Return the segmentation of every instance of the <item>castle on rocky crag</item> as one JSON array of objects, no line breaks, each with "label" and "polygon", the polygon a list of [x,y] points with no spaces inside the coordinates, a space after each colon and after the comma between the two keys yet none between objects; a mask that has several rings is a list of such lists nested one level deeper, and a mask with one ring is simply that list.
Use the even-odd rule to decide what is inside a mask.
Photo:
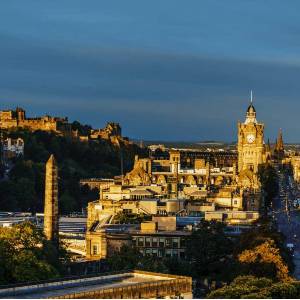
[{"label": "castle on rocky crag", "polygon": [[63,134],[71,134],[71,124],[68,123],[68,118],[52,117],[47,115],[42,117],[34,118],[27,118],[25,110],[21,108],[16,108],[16,110],[6,110],[0,111],[0,128],[3,129],[22,128],[27,129],[33,131],[39,130],[48,131],[52,131]]}]

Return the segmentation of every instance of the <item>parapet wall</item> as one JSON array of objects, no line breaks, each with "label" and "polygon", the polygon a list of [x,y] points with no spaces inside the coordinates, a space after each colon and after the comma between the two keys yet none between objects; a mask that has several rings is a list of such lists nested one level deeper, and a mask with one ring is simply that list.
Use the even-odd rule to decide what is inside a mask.
[{"label": "parapet wall", "polygon": [[105,275],[80,277],[80,279],[54,280],[47,283],[42,282],[31,285],[19,285],[12,287],[0,289],[0,298],[21,297],[44,298],[67,299],[115,299],[156,298],[182,296],[186,298],[192,298],[192,278],[190,277],[140,271],[129,271],[129,272],[109,274]]}]

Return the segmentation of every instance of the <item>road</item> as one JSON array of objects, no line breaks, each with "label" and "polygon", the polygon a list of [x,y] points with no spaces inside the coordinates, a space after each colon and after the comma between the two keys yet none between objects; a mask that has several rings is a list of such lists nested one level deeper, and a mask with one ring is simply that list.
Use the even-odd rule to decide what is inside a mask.
[{"label": "road", "polygon": [[279,193],[278,197],[274,199],[273,206],[273,217],[276,222],[278,226],[278,230],[284,234],[286,238],[286,244],[294,244],[294,259],[295,269],[294,276],[300,280],[300,210],[296,209],[293,205],[294,200],[300,197],[299,188],[291,176],[281,171],[277,168],[279,179]]}]

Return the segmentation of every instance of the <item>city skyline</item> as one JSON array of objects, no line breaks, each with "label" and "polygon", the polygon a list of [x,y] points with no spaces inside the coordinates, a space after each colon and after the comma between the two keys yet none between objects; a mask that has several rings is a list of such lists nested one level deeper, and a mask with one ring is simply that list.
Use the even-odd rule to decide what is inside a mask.
[{"label": "city skyline", "polygon": [[46,114],[67,116],[72,120],[77,120],[100,128],[108,121],[115,121],[121,124],[124,134],[132,138],[151,140],[195,141],[208,140],[234,141],[237,131],[237,120],[243,121],[252,88],[259,121],[266,123],[265,141],[269,137],[274,142],[279,129],[283,129],[285,142],[299,142],[297,123],[297,113],[300,107],[298,78],[300,74],[298,33],[300,29],[297,13],[300,4],[294,2],[288,7],[279,1],[230,1],[230,5],[214,1],[191,1],[189,7],[182,1],[160,3],[156,2],[149,4],[143,1],[129,1],[125,4],[119,1],[107,3],[93,1],[83,7],[81,1],[60,1],[42,5],[29,0],[26,7],[19,7],[16,0],[3,4],[0,22],[5,31],[0,31],[2,46],[0,50],[0,60],[2,68],[0,84],[0,95],[1,109],[9,109],[18,106],[24,107],[30,116]]}]

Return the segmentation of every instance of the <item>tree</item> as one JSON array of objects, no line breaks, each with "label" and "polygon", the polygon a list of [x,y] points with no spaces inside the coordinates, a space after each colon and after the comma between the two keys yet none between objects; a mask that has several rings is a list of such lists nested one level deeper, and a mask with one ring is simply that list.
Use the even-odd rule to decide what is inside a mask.
[{"label": "tree", "polygon": [[142,254],[136,249],[132,247],[125,245],[123,245],[118,252],[114,252],[109,258],[108,256],[107,262],[110,267],[111,271],[127,270],[136,268],[136,265],[137,267],[139,261],[143,258]]},{"label": "tree", "polygon": [[149,221],[151,220],[151,216],[143,214],[137,214],[120,212],[114,217],[114,222],[117,224],[139,224],[145,221]]},{"label": "tree", "polygon": [[278,248],[276,248],[274,240],[268,240],[261,244],[257,246],[253,249],[246,250],[241,253],[238,257],[239,262],[241,262],[243,266],[246,266],[249,272],[255,274],[259,273],[259,275],[267,275],[279,281],[291,281],[291,277],[289,275],[289,271],[287,266],[280,255],[280,252]]},{"label": "tree", "polygon": [[19,204],[20,206],[20,204],[18,200],[13,192],[15,187],[15,185],[12,181],[8,180],[4,181],[1,181],[0,184],[0,204],[1,210],[6,211],[16,211],[20,210]]},{"label": "tree", "polygon": [[[193,233],[187,242],[187,248],[186,256],[191,263],[191,267],[194,277],[198,278],[203,276],[216,278],[221,277],[226,277],[230,273],[228,270],[224,270],[224,267],[229,261],[232,262],[233,243],[224,233],[224,226],[222,223],[214,222],[202,221]],[[232,265],[231,262],[228,266]],[[228,274],[224,274],[225,271]]]},{"label": "tree", "polygon": [[155,257],[149,256],[144,256],[135,248],[127,245],[123,245],[120,250],[116,252],[106,260],[109,266],[112,271],[128,270],[137,268],[141,270],[156,272],[164,273],[168,273],[168,269],[165,264],[163,260]]},{"label": "tree", "polygon": [[[278,250],[278,254],[282,259],[285,265],[287,265],[291,273],[294,270],[294,266],[291,254],[285,246],[285,238],[283,234],[278,232],[276,226],[275,226],[267,220],[263,219],[265,220],[261,220],[260,225],[252,227],[251,229],[241,234],[238,242],[236,243],[234,251],[234,256],[237,257],[246,250],[254,249],[259,246],[269,241],[273,241],[273,246]],[[263,276],[262,274],[258,276]]]},{"label": "tree", "polygon": [[[82,199],[80,191],[79,182],[80,178],[89,178],[102,177],[111,178],[120,174],[120,149],[122,149],[124,161],[124,168],[126,172],[132,167],[135,154],[143,155],[146,153],[145,149],[140,149],[136,144],[129,144],[121,141],[119,145],[115,145],[111,141],[101,139],[84,143],[76,139],[72,139],[68,137],[59,136],[53,132],[37,131],[33,132],[23,129],[5,130],[5,136],[14,138],[19,137],[25,141],[24,156],[17,159],[15,165],[11,171],[9,180],[4,183],[0,182],[0,191],[7,191],[9,186],[10,193],[0,193],[0,201],[1,207],[9,211],[23,210],[32,212],[43,211],[44,195],[45,163],[53,152],[57,158],[59,169],[59,195],[63,195],[63,204],[61,208],[61,212],[68,213],[74,210],[80,211],[83,207],[85,208],[88,201],[94,200],[94,195],[89,199]],[[74,122],[74,129],[79,129],[84,133],[89,132],[90,126]],[[26,204],[21,193],[26,192],[26,197],[33,200],[29,203],[26,199]],[[27,184],[30,189],[29,193],[25,191]],[[11,191],[17,191],[12,196]]]},{"label": "tree", "polygon": [[89,202],[94,201],[98,199],[99,199],[99,190],[98,188],[94,188],[92,189],[86,184],[82,186],[80,186],[80,197],[81,201],[80,206],[83,207],[87,207],[88,203]]},{"label": "tree", "polygon": [[277,299],[286,298],[299,298],[299,283],[295,282],[283,282],[275,283],[270,279],[262,277],[263,278],[259,278],[252,276],[240,276],[235,279],[231,284],[211,292],[206,298],[213,299],[239,299],[243,298],[254,299],[262,299],[273,298]]},{"label": "tree", "polygon": [[9,283],[13,283],[48,279],[58,277],[61,270],[63,270],[63,263],[69,261],[65,251],[61,246],[58,250],[52,245],[52,243],[46,240],[43,234],[36,226],[29,222],[27,222],[8,228],[0,228],[0,281],[2,284]]}]

